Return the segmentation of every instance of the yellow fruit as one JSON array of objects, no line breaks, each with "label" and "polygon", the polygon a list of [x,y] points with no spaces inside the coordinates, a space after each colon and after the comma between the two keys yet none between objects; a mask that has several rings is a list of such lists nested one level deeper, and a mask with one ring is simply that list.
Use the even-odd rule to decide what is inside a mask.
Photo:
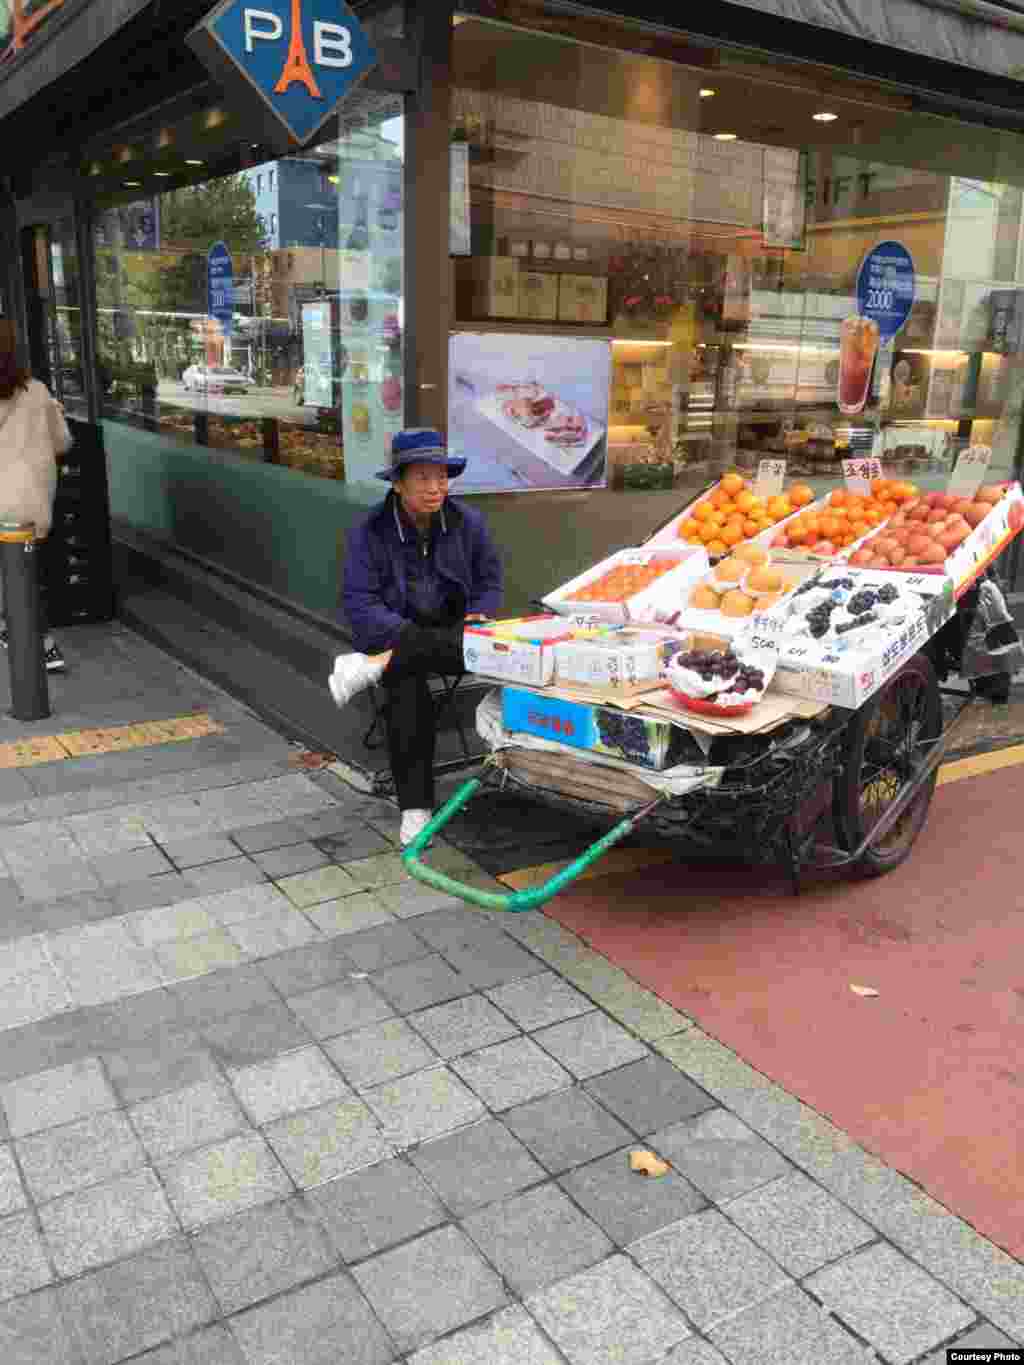
[{"label": "yellow fruit", "polygon": [[699,504],[692,512],[692,517],[699,521],[706,521],[716,509],[710,501],[706,501]]},{"label": "yellow fruit", "polygon": [[730,591],[723,596],[720,608],[724,615],[740,618],[751,615],[754,609],[754,600],[741,591]]},{"label": "yellow fruit", "polygon": [[714,575],[720,582],[733,583],[739,583],[746,572],[746,566],[737,556],[733,555],[719,563],[714,570]]},{"label": "yellow fruit", "polygon": [[677,530],[678,537],[682,539],[690,539],[694,537],[699,537],[700,529],[700,523],[692,518],[690,518],[680,524]]},{"label": "yellow fruit", "polygon": [[725,543],[718,539],[714,539],[707,543],[706,547],[709,555],[716,557],[727,553],[729,548]]},{"label": "yellow fruit", "polygon": [[770,557],[768,551],[760,545],[739,545],[735,552],[735,557],[750,565],[759,566],[768,563]]},{"label": "yellow fruit", "polygon": [[743,540],[744,534],[742,523],[729,522],[721,533],[721,539],[727,546],[736,546]]},{"label": "yellow fruit", "polygon": [[742,492],[746,487],[746,482],[741,475],[735,472],[729,472],[721,480],[721,487],[724,492],[731,497]]},{"label": "yellow fruit", "polygon": [[749,574],[747,585],[752,591],[760,593],[775,593],[780,591],[784,580],[783,576],[778,570],[768,565],[755,568]]},{"label": "yellow fruit", "polygon": [[702,610],[715,610],[718,606],[718,596],[708,585],[700,584],[694,590],[689,600],[690,607]]}]

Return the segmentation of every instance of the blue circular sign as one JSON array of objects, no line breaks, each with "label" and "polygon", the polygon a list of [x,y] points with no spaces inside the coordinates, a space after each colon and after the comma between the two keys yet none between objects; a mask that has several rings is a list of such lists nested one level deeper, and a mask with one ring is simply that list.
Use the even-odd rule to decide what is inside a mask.
[{"label": "blue circular sign", "polygon": [[863,259],[858,273],[856,290],[859,315],[876,321],[882,343],[891,340],[905,324],[913,306],[915,294],[915,270],[913,260],[907,248],[897,241],[884,241],[872,248]]}]

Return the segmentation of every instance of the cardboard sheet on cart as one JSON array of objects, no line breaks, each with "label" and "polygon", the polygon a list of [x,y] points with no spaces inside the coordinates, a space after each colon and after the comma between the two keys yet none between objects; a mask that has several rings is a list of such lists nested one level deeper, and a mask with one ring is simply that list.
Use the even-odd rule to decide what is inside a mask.
[{"label": "cardboard sheet on cart", "polygon": [[527,428],[507,417],[502,408],[503,401],[497,394],[478,400],[475,406],[479,412],[503,432],[523,446],[532,454],[566,476],[573,474],[591,452],[605,433],[605,427],[587,416],[587,434],[579,444],[572,446],[561,446],[546,439],[544,427]]},{"label": "cardboard sheet on cart", "polygon": [[638,703],[632,708],[637,714],[660,720],[668,720],[689,730],[712,736],[735,735],[754,735],[767,733],[793,720],[812,720],[829,709],[825,703],[791,697],[769,690],[753,710],[744,716],[713,718],[685,711],[674,699],[671,691],[663,687],[634,700]]},{"label": "cardboard sheet on cart", "polygon": [[492,751],[514,748],[565,756],[570,753],[573,758],[596,769],[609,768],[625,773],[647,785],[653,791],[678,797],[705,787],[714,787],[720,784],[723,769],[716,767],[702,767],[683,765],[659,771],[643,768],[606,754],[577,749],[567,750],[564,745],[529,734],[518,732],[512,735],[503,727],[500,689],[495,689],[482,700],[477,709],[477,732]]}]

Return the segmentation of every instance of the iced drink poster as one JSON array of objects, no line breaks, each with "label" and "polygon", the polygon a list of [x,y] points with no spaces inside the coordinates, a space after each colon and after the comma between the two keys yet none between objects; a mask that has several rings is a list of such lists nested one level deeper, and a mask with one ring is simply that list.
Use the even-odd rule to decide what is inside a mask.
[{"label": "iced drink poster", "polygon": [[467,469],[459,481],[460,492],[480,492],[604,486],[606,474],[611,351],[610,342],[602,339],[506,334],[457,333],[450,340],[449,375],[449,445],[452,453],[467,458]]},{"label": "iced drink poster", "polygon": [[863,258],[858,272],[856,292],[857,313],[846,318],[841,325],[838,404],[844,415],[855,415],[863,411],[870,389],[871,374],[880,345],[887,345],[905,325],[914,303],[916,280],[913,260],[905,246],[895,241],[884,241],[872,248]]}]

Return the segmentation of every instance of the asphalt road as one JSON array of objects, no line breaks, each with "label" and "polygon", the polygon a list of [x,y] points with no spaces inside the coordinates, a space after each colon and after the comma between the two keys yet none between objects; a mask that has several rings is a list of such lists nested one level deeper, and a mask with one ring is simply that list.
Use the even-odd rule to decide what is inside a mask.
[{"label": "asphalt road", "polygon": [[277,417],[290,423],[311,426],[316,425],[316,408],[295,405],[290,387],[253,387],[244,395],[221,395],[190,391],[179,381],[161,380],[158,386],[158,400],[163,405],[207,412],[211,414],[254,418]]}]

